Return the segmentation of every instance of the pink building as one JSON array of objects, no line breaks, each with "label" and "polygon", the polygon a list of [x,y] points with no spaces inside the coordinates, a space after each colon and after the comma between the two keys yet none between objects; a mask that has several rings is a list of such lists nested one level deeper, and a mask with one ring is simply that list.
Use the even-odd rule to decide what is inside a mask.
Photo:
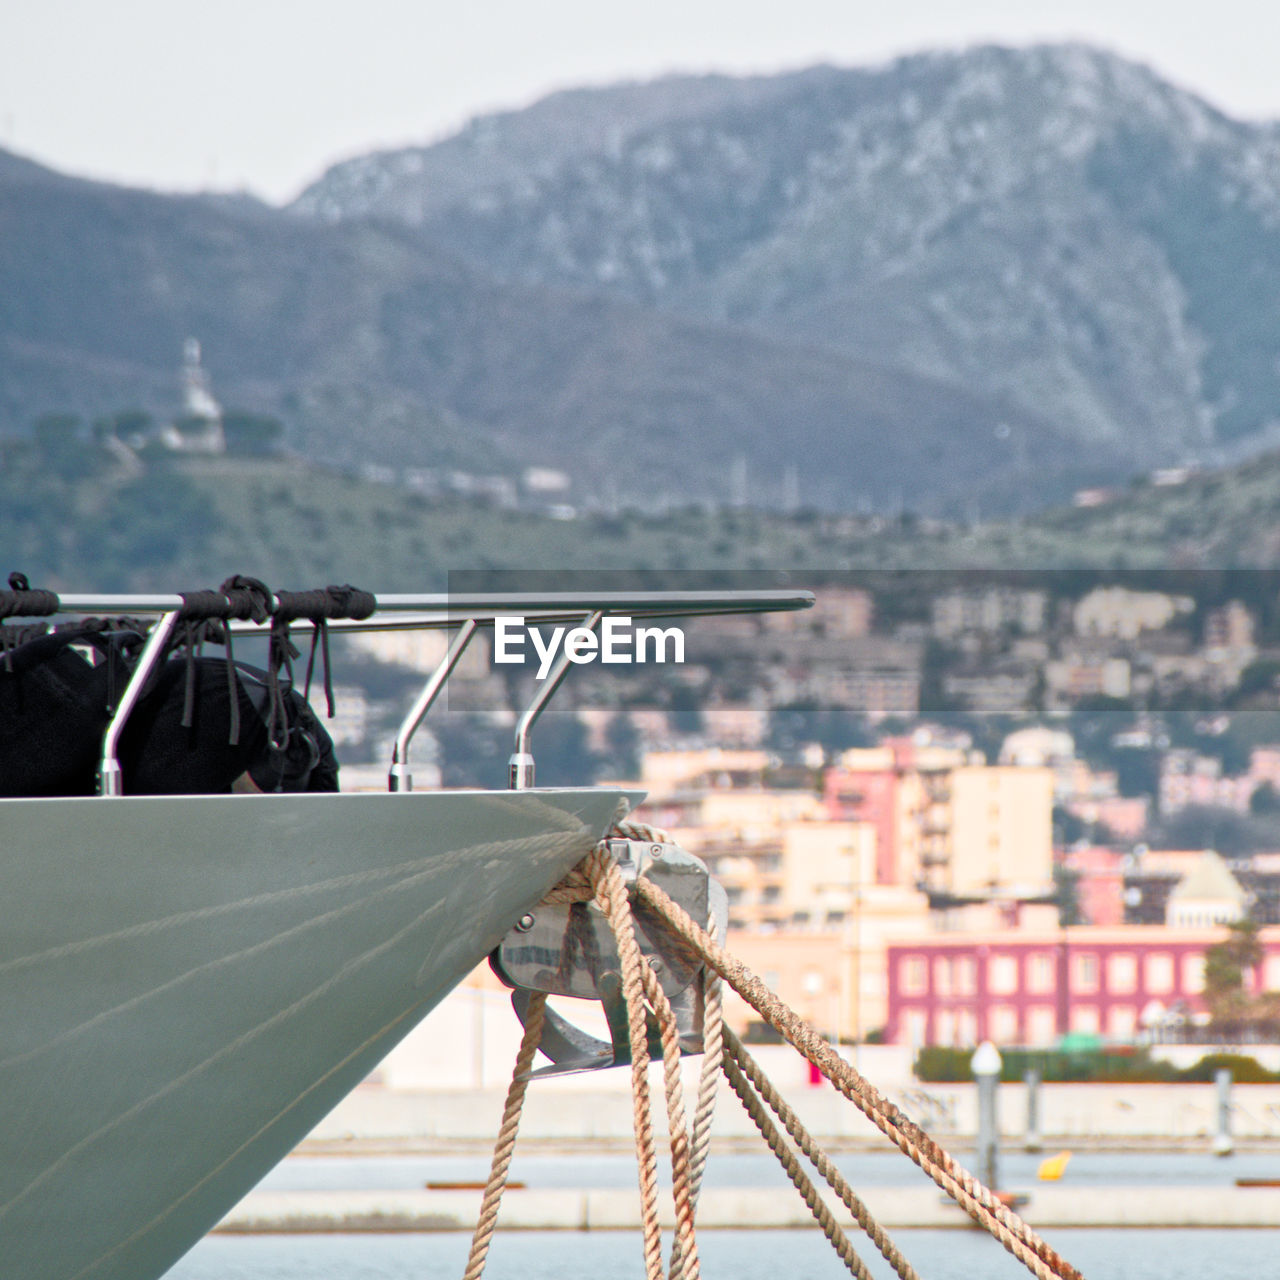
[{"label": "pink building", "polygon": [[1257,783],[1267,783],[1277,790],[1280,790],[1280,746],[1259,746],[1251,751],[1248,777]]},{"label": "pink building", "polygon": [[904,808],[902,770],[891,766],[885,769],[852,771],[838,768],[828,769],[824,776],[824,802],[829,820],[867,823],[874,829],[876,844],[876,883],[893,884],[899,882],[901,861],[900,816]]},{"label": "pink building", "polygon": [[1191,806],[1207,806],[1231,808],[1243,813],[1248,812],[1253,792],[1260,782],[1253,776],[1223,776],[1218,758],[1201,755],[1186,748],[1168,751],[1162,759],[1159,783],[1159,808],[1163,814],[1172,814]]},{"label": "pink building", "polygon": [[1116,838],[1135,841],[1141,837],[1147,825],[1149,813],[1149,801],[1146,795],[1134,797],[1118,796],[1098,797],[1078,797],[1068,800],[1065,805],[1066,810],[1086,823],[1101,825]]},{"label": "pink building", "polygon": [[[1178,1007],[1193,1016],[1203,1011],[1204,953],[1225,936],[1222,929],[1173,929],[1157,926],[1098,927],[1082,926],[1047,934],[1002,933],[931,936],[887,947],[888,1015],[885,1031],[889,1043],[973,1045],[989,1038],[999,1044],[1047,1045],[1070,1030],[1128,1041]],[[1246,979],[1252,992],[1280,989],[1280,926],[1260,931],[1266,958]]]},{"label": "pink building", "polygon": [[1076,896],[1083,923],[1096,926],[1118,926],[1124,924],[1124,855],[1115,850],[1103,847],[1093,847],[1069,849],[1062,859],[1063,866],[1075,875]]}]

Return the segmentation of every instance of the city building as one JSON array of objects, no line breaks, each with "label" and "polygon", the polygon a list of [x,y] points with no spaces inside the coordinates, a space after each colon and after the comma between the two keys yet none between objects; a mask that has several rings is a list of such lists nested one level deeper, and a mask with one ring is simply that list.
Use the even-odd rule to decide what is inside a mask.
[{"label": "city building", "polygon": [[1130,856],[1109,847],[1082,845],[1073,847],[1064,853],[1060,864],[1071,880],[1079,922],[1099,926],[1115,926],[1125,923],[1125,865]]},{"label": "city building", "polygon": [[[1173,1018],[1203,1019],[1204,959],[1206,950],[1224,939],[1222,928],[1118,927],[1085,926],[1034,933],[1010,930],[952,936],[934,934],[887,945],[887,1014],[884,1038],[894,1043],[970,1046],[989,1038],[998,1044],[1049,1045],[1066,1032],[1094,1033],[1121,1040],[1133,1040]],[[1280,927],[1260,930],[1265,960],[1246,975],[1246,988],[1252,995],[1280,988]]]},{"label": "city building", "polygon": [[1167,815],[1194,806],[1229,808],[1242,813],[1248,812],[1251,798],[1259,782],[1251,776],[1225,776],[1219,758],[1200,754],[1190,749],[1179,748],[1168,751],[1161,757],[1159,779],[1158,804],[1160,812]]},{"label": "city building", "polygon": [[823,796],[829,818],[872,825],[876,833],[876,883],[913,885],[921,878],[922,846],[927,835],[925,819],[931,806],[943,804],[949,771],[970,760],[970,753],[962,747],[920,744],[909,738],[894,738],[877,747],[853,749],[843,753],[838,764],[824,773]]},{"label": "city building", "polygon": [[1204,850],[1191,870],[1181,878],[1168,897],[1166,911],[1166,921],[1172,927],[1198,927],[1235,922],[1243,918],[1248,908],[1248,895],[1223,858],[1213,850]]},{"label": "city building", "polygon": [[922,887],[934,895],[969,897],[1014,896],[1033,897],[1051,893],[1053,773],[1048,767],[991,766],[972,762],[970,753],[953,748],[918,746],[908,739],[893,739],[877,748],[848,751],[824,777],[824,798],[831,818],[868,823],[876,832],[876,882]]},{"label": "city building", "polygon": [[1007,661],[981,670],[949,673],[943,677],[943,692],[949,701],[976,715],[1023,716],[1034,708],[1040,681],[1039,667],[1027,663]]},{"label": "city building", "polygon": [[870,593],[859,588],[843,588],[827,586],[817,594],[812,610],[764,614],[760,620],[766,631],[790,634],[809,633],[818,634],[828,638],[858,638],[870,635],[874,616],[874,600]]},{"label": "city building", "polygon": [[[731,931],[728,948],[807,1021],[832,1039],[859,1042],[873,1033],[882,1036],[888,1017],[887,953],[890,940],[926,936],[931,928],[928,901],[924,895],[907,888],[871,884],[854,888],[853,910],[838,925],[821,928],[794,928],[765,933],[758,931]],[[732,992],[725,992],[725,1019],[739,1031],[758,1016]]]},{"label": "city building", "polygon": [[984,589],[962,590],[938,594],[931,603],[931,633],[939,639],[953,640],[964,634],[997,635],[1011,632],[1032,635],[1040,633],[1046,625],[1047,593],[1036,590],[1019,590],[1007,587],[993,586]]},{"label": "city building", "polygon": [[949,828],[941,862],[927,863],[925,879],[930,887],[957,896],[1008,896],[1026,898],[1042,896],[1052,892],[1052,830],[1053,774],[1049,768],[969,765],[952,771],[950,777]]},{"label": "city building", "polygon": [[1047,707],[1054,710],[1064,710],[1083,699],[1104,697],[1119,700],[1128,699],[1132,691],[1132,672],[1130,659],[1112,651],[1111,642],[1100,643],[1080,641],[1064,647],[1059,657],[1046,663],[1043,670]]},{"label": "city building", "polygon": [[[1150,814],[1150,800],[1146,795],[1130,796],[1111,795],[1107,796],[1078,795],[1064,802],[1065,810],[1097,832],[1103,832],[1115,839],[1136,841],[1141,837],[1147,826]],[[1100,838],[1097,833],[1090,838]]]},{"label": "city building", "polygon": [[715,747],[647,752],[643,758],[640,785],[647,791],[650,804],[660,804],[683,791],[763,789],[765,772],[775,763],[771,754],[759,749],[729,749]]},{"label": "city building", "polygon": [[1161,630],[1178,618],[1193,613],[1195,602],[1191,598],[1158,592],[1136,591],[1117,586],[1094,588],[1077,602],[1073,611],[1073,624],[1077,635],[1133,640],[1143,632]]}]

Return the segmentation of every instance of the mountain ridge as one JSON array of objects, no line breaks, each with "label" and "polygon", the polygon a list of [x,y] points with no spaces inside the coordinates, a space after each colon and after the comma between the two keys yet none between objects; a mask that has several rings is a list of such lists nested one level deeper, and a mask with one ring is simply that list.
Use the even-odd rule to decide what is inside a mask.
[{"label": "mountain ridge", "polygon": [[1158,466],[1249,457],[1280,439],[1280,127],[1236,122],[1139,66],[1079,45],[913,56],[876,69],[813,68],[772,77],[689,77],[560,93],[523,110],[486,118],[430,147],[340,165],[288,211],[246,200],[140,192],[58,174],[0,153],[0,431],[22,433],[41,412],[174,411],[181,343],[197,336],[223,403],[283,418],[292,451],[333,464],[518,472],[531,464],[567,470],[579,506],[606,506],[631,485],[658,506],[742,501],[794,501],[830,509],[974,518],[1061,502],[1082,485],[1112,485]]},{"label": "mountain ridge", "polygon": [[[232,206],[199,197],[172,197],[26,171],[20,181],[0,181],[0,413],[16,431],[44,412],[69,410],[92,416],[137,407],[157,412],[176,399],[176,360],[185,337],[198,336],[223,402],[285,417],[294,450],[334,462],[519,468],[534,463],[564,467],[588,495],[640,476],[658,501],[729,500],[729,471],[739,454],[758,478],[797,466],[803,498],[829,507],[914,505],[923,510],[1002,509],[1026,504],[1028,465],[1009,458],[997,430],[1036,440],[1039,491],[1063,493],[1109,466],[1079,458],[1057,426],[991,397],[805,344],[559,288],[499,282],[449,249],[425,245],[409,229],[370,221],[327,227],[253,204]],[[930,457],[949,463],[934,476],[921,468]]]},{"label": "mountain ridge", "polygon": [[[1267,443],[1280,415],[1280,375],[1270,362],[1280,336],[1261,296],[1280,285],[1280,126],[1236,121],[1138,64],[1079,45],[912,55],[877,69],[814,68],[769,80],[743,80],[732,103],[715,82],[714,107],[699,116],[655,109],[611,137],[491,182],[482,171],[463,195],[440,176],[470,136],[498,135],[510,156],[521,139],[510,116],[488,117],[443,146],[395,153],[403,174],[382,170],[385,192],[358,205],[359,216],[397,218],[509,280],[561,284],[835,348],[1010,400],[1056,420],[1086,443],[1129,447],[1139,468],[1192,459],[1214,463],[1241,442]],[[342,218],[340,167],[305,192],[296,208]],[[1223,294],[1258,275],[1247,318],[1236,316]],[[661,80],[648,87],[655,97],[688,90],[688,81]],[[360,172],[371,182],[376,158],[365,157]],[[1195,245],[1211,246],[1210,262],[1198,261]]]}]

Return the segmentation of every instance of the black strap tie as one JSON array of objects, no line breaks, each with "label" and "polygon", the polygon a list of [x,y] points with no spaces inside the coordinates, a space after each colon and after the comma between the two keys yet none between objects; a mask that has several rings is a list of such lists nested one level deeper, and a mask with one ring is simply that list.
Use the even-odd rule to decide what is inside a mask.
[{"label": "black strap tie", "polygon": [[183,628],[177,644],[184,646],[186,665],[182,727],[193,727],[197,670],[196,661],[206,642],[225,644],[227,653],[226,663],[230,725],[229,744],[238,745],[241,727],[238,679],[236,675],[231,630],[224,623],[232,619],[265,622],[270,615],[272,596],[270,590],[258,579],[237,575],[226,580],[217,591],[206,590],[181,594],[182,604],[178,615]]},{"label": "black strap tie", "polygon": [[[376,596],[348,584],[301,592],[282,592],[278,594],[273,637],[276,627],[282,627],[286,639],[289,622],[304,618],[313,623],[313,637],[308,661],[303,697],[309,699],[317,649],[319,645],[328,718],[334,717],[335,707],[330,668],[328,621],[332,619],[362,620],[372,615],[377,606]],[[293,658],[300,656],[290,643]]]}]

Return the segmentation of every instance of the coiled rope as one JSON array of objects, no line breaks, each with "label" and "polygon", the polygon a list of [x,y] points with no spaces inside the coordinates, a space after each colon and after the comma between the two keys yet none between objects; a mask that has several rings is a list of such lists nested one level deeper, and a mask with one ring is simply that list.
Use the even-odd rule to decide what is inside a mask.
[{"label": "coiled rope", "polygon": [[[636,942],[627,887],[605,840],[546,897],[547,903],[595,901],[608,919],[618,945],[632,1059],[632,1084],[646,1280],[663,1280],[657,1205],[656,1161],[648,1080],[647,1014],[652,1013],[661,1032],[676,1215],[670,1280],[697,1280],[700,1275],[693,1215],[705,1165],[717,1073],[723,1073],[850,1272],[861,1280],[871,1280],[868,1271],[765,1108],[772,1109],[792,1141],[826,1181],[901,1280],[919,1280],[914,1270],[720,1017],[720,982],[728,984],[971,1216],[1040,1280],[1084,1280],[1079,1272],[849,1064],[649,878],[636,877],[634,895],[703,961],[704,1061],[691,1136],[686,1132],[680,1079],[678,1033],[674,1012]],[[479,1280],[497,1220],[533,1057],[542,1032],[545,995],[534,993],[464,1279]],[[666,833],[638,824],[619,824],[614,833],[624,838],[669,843]]]},{"label": "coiled rope", "polygon": [[50,616],[58,611],[60,604],[59,595],[50,591],[32,588],[26,576],[19,572],[13,572],[8,577],[9,591],[0,590],[0,619],[16,616],[27,617]]}]

